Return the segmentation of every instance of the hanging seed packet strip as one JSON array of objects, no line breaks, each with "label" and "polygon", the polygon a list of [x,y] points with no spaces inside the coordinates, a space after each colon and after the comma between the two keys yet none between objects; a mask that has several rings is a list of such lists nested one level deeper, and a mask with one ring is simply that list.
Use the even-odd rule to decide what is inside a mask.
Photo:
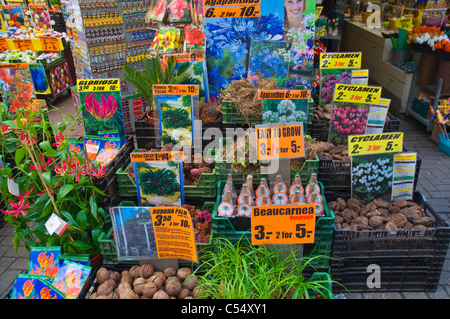
[{"label": "hanging seed packet strip", "polygon": [[23,274],[18,274],[13,286],[10,299],[65,299],[65,295],[53,286],[50,282],[48,276],[41,275]]},{"label": "hanging seed packet strip", "polygon": [[59,259],[61,252],[61,247],[56,246],[54,247],[31,247],[28,272],[29,274],[46,275],[53,279],[56,276],[59,270]]},{"label": "hanging seed packet strip", "polygon": [[393,179],[392,182],[392,195],[391,200],[412,200],[413,196],[415,175],[417,157],[417,153],[400,153],[394,155]]}]

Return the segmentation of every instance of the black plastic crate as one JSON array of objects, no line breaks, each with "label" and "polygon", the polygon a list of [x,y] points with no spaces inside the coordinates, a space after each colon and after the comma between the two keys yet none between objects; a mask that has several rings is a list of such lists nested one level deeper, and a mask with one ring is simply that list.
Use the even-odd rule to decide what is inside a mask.
[{"label": "black plastic crate", "polygon": [[[429,204],[424,197],[419,191],[415,191],[413,197],[413,201],[421,206],[424,210],[425,214],[434,220],[434,227],[430,229],[400,230],[393,231],[381,230],[358,231],[346,229],[340,229],[334,228],[331,254],[333,258],[369,258],[390,257],[394,258],[403,257],[407,258],[426,257],[432,257],[444,261],[450,241],[450,226]],[[344,197],[334,194],[325,193],[328,203],[339,197],[346,200],[351,196]]]},{"label": "black plastic crate", "polygon": [[[322,182],[324,186],[326,191],[329,191],[341,194],[351,194],[351,161],[341,161],[329,159],[319,155],[319,159],[318,180]],[[421,164],[422,160],[418,154],[417,155],[414,184],[414,189],[415,191],[418,182]],[[403,148],[405,152],[409,151],[405,148]]]},{"label": "black plastic crate", "polygon": [[154,128],[146,119],[143,119],[135,121],[135,132],[136,136],[137,148],[142,149],[149,149],[154,148],[156,147],[156,143],[155,132]]},{"label": "black plastic crate", "polygon": [[[308,127],[310,132],[308,132],[311,137],[316,139],[320,141],[328,141],[328,137],[330,125],[330,121],[312,118],[312,124]],[[388,113],[389,121],[386,121],[384,127],[383,132],[399,132],[400,128],[400,119],[396,117],[390,113]]]},{"label": "black plastic crate", "polygon": [[[339,260],[332,258],[330,261],[330,266],[331,278],[340,284],[333,284],[333,292],[358,292],[362,293],[379,292],[435,292],[438,286],[442,269],[442,261],[432,256],[411,258],[407,257],[391,257],[367,258],[343,258]],[[379,271],[379,287],[369,286],[374,282],[371,276],[375,275],[374,271]]]}]

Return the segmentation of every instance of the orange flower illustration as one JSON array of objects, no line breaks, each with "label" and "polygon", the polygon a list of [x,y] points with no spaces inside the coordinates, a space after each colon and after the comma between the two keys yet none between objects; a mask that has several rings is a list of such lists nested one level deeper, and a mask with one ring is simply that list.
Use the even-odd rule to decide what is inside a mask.
[{"label": "orange flower illustration", "polygon": [[64,292],[66,299],[74,299],[78,297],[81,291],[81,287],[80,287],[74,286],[76,287],[70,287],[66,288]]},{"label": "orange flower illustration", "polygon": [[81,282],[81,279],[82,273],[79,269],[73,268],[68,268],[66,272],[65,279],[66,284],[70,287],[79,286]]},{"label": "orange flower illustration", "polygon": [[54,266],[55,263],[53,259],[54,259],[54,254],[52,253],[51,252],[49,256],[44,252],[41,252],[38,256],[37,260],[41,267],[43,269],[47,268],[51,266]]},{"label": "orange flower illustration", "polygon": [[34,285],[35,286],[33,283],[34,281],[35,280],[31,279],[25,282],[22,289],[23,289],[24,293],[24,297],[27,298],[28,298],[34,289]]},{"label": "orange flower illustration", "polygon": [[47,287],[45,287],[41,289],[40,294],[40,298],[43,299],[57,299],[57,296],[50,293],[51,291],[51,289]]}]

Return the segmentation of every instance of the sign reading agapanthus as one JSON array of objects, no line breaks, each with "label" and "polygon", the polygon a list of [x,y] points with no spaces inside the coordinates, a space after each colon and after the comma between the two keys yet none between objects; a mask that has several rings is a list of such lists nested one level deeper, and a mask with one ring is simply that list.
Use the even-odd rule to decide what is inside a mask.
[{"label": "sign reading agapanthus", "polygon": [[126,135],[125,130],[119,79],[90,79],[88,80],[77,80],[77,86],[80,98],[82,116],[88,120],[84,122],[85,134],[97,136],[99,131],[113,131],[118,130],[122,146],[126,141]]}]

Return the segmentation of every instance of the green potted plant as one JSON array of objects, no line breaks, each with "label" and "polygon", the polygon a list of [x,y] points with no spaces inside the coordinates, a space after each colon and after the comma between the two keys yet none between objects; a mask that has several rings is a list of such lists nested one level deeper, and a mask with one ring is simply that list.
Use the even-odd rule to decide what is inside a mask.
[{"label": "green potted plant", "polygon": [[[92,256],[98,256],[100,252],[98,238],[103,231],[106,218],[106,212],[97,206],[98,199],[106,195],[93,185],[93,178],[102,176],[106,171],[100,166],[95,168],[89,160],[87,155],[83,158],[72,156],[67,152],[72,129],[81,119],[68,115],[64,115],[63,122],[55,125],[46,120],[47,116],[43,113],[33,113],[25,118],[19,109],[14,118],[8,117],[6,105],[0,103],[2,124],[7,131],[2,135],[10,142],[19,144],[13,154],[15,165],[0,170],[0,181],[1,201],[6,203],[6,208],[0,212],[4,216],[4,220],[12,225],[15,231],[13,242],[16,252],[22,244],[27,251],[34,246],[61,246],[62,252],[69,254],[88,254]],[[60,236],[54,233],[50,236],[45,224],[53,213],[68,224],[67,228]],[[12,179],[17,189],[12,191],[11,184]],[[39,143],[37,131],[41,132]]]},{"label": "green potted plant", "polygon": [[244,240],[234,244],[225,238],[217,238],[203,253],[200,259],[200,265],[195,272],[199,279],[195,292],[195,298],[232,299],[306,299],[319,298],[332,299],[331,283],[335,283],[327,273],[316,272],[308,279],[304,271],[306,267],[311,267],[312,260],[316,258],[329,258],[324,256],[317,256],[310,258],[298,258],[298,251],[287,248],[283,250],[275,249],[265,245],[254,246]]}]

